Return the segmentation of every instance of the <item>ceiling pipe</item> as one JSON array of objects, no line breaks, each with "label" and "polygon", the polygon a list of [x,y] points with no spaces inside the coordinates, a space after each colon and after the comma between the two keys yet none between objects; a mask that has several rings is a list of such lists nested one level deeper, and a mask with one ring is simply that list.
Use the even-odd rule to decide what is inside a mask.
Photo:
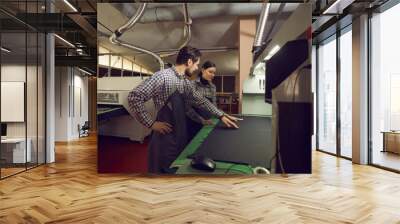
[{"label": "ceiling pipe", "polygon": [[278,9],[277,16],[274,16],[274,19],[272,24],[269,30],[266,34],[264,38],[264,41],[267,45],[268,43],[272,32],[276,25],[278,21],[278,19],[282,12],[286,4],[287,3],[281,3]]},{"label": "ceiling pipe", "polygon": [[260,48],[263,44],[263,38],[266,32],[266,26],[268,19],[268,15],[270,7],[270,4],[268,3],[263,3],[261,13],[259,19],[258,25],[254,40],[252,52],[257,52],[258,48]]},{"label": "ceiling pipe", "polygon": [[[200,19],[204,19],[221,16],[255,16],[260,14],[261,10],[261,4],[259,3],[244,4],[230,3],[215,3],[211,8],[209,4],[201,3],[190,3],[190,15],[192,20]],[[171,7],[155,7],[151,9],[147,9],[143,16],[141,18],[139,23],[148,23],[172,21],[180,21],[183,19],[179,9],[176,4]],[[137,7],[137,4],[131,3],[115,3],[111,5],[128,17],[132,17],[132,12],[134,12]],[[153,3],[149,4],[153,6]]]},{"label": "ceiling pipe", "polygon": [[[197,48],[203,53],[208,53],[223,52],[235,50],[238,50],[238,47],[214,47],[210,48]],[[168,53],[172,53],[177,54],[179,51],[179,49],[168,49],[170,50],[165,50],[154,52],[153,53],[159,54]],[[116,53],[98,53],[98,56],[109,55],[120,56],[124,56],[124,54]],[[143,54],[145,53],[140,53],[133,55],[134,56],[138,56]]]},{"label": "ceiling pipe", "polygon": [[[225,51],[238,50],[238,47],[213,47],[209,48],[199,48],[197,49],[203,53],[223,52]],[[161,54],[169,52],[175,52],[172,54],[176,54],[178,53],[180,49],[172,49],[168,50],[163,50],[155,52]]]},{"label": "ceiling pipe", "polygon": [[[257,58],[255,58],[261,50],[265,49],[266,45],[269,43],[271,34],[273,31],[278,21],[279,16],[281,15],[284,9],[286,4],[285,3],[281,3],[276,14],[276,16],[274,16],[274,19],[267,33],[264,29],[264,34],[260,34],[260,39],[263,35],[261,43],[263,45],[257,46],[253,46],[253,61],[256,61]],[[254,72],[256,66],[254,63],[250,69],[250,74],[251,76]],[[260,15],[260,20],[261,20],[263,15]],[[264,11],[262,13],[267,11],[262,10]],[[265,3],[263,4],[267,4],[269,3]],[[260,22],[259,25],[261,24]]]},{"label": "ceiling pipe", "polygon": [[145,10],[147,3],[142,3],[139,8],[133,16],[123,25],[119,28],[116,30],[119,32],[118,37],[123,33],[128,30],[132,28],[139,20],[143,14]]},{"label": "ceiling pipe", "polygon": [[[189,15],[187,2],[183,4],[184,16],[184,24],[185,22],[184,29],[184,42],[180,45],[178,49],[180,49],[184,47],[190,42],[191,38],[191,27],[192,21]],[[166,57],[171,56],[177,54],[177,52],[173,51],[173,52],[162,54],[161,53],[160,57]]]},{"label": "ceiling pipe", "polygon": [[[266,31],[266,25],[268,20],[268,16],[270,7],[270,4],[266,2],[264,2],[262,6],[261,14],[260,15],[255,37],[252,50],[253,56],[253,62],[254,60],[254,56],[258,54],[258,53],[261,49],[264,43],[265,42],[263,42]],[[254,70],[254,64],[250,69],[250,76],[253,76]]]},{"label": "ceiling pipe", "polygon": [[184,9],[183,7],[184,13],[184,24],[185,22],[184,31],[184,36],[186,36],[186,40],[185,41],[179,48],[181,48],[185,46],[190,42],[191,38],[191,29],[192,21],[189,14],[188,7],[187,3],[184,3]]},{"label": "ceiling pipe", "polygon": [[164,70],[164,63],[162,59],[156,54],[146,49],[135,46],[125,42],[118,39],[124,32],[132,28],[139,20],[143,14],[146,7],[147,3],[142,3],[139,8],[136,12],[128,21],[128,22],[123,25],[119,28],[111,35],[109,39],[111,43],[129,48],[130,49],[148,54],[152,56],[158,61],[160,66],[160,70]]}]

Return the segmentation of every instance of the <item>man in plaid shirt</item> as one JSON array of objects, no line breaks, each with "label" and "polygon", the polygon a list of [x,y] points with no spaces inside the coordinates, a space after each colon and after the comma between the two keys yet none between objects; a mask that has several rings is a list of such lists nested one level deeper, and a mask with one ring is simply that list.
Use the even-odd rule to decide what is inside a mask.
[{"label": "man in plaid shirt", "polygon": [[222,122],[228,127],[238,128],[237,123],[236,125],[237,118],[225,114],[209,101],[196,91],[191,83],[185,76],[185,74],[192,74],[198,69],[201,53],[196,49],[188,46],[181,49],[177,58],[177,64],[171,68],[156,72],[153,76],[146,80],[128,94],[128,100],[130,108],[134,113],[140,123],[154,131],[164,134],[168,133],[172,131],[172,126],[165,122],[153,121],[149,113],[145,110],[144,103],[152,98],[156,108],[158,110],[165,105],[170,95],[177,91],[183,95],[185,102],[189,105],[209,111],[214,116],[219,117]]}]

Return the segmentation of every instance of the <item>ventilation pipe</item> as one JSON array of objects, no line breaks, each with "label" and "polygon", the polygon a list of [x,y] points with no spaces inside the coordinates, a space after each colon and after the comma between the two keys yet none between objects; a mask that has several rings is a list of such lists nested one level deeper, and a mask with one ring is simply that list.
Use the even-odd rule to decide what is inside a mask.
[{"label": "ventilation pipe", "polygon": [[263,3],[258,25],[255,37],[252,51],[254,56],[260,49],[262,47],[265,34],[268,17],[269,10],[270,8],[270,4],[268,3]]},{"label": "ventilation pipe", "polygon": [[278,19],[280,16],[286,4],[287,3],[281,3],[278,9],[278,12],[277,12],[274,20],[269,30],[266,34],[264,38],[264,42],[267,44],[269,43],[271,34],[275,27],[277,23]]},{"label": "ventilation pipe", "polygon": [[[261,49],[264,43],[263,42],[266,31],[266,28],[268,17],[270,7],[270,3],[264,2],[262,6],[262,8],[256,33],[254,41],[252,50],[253,56],[253,62],[255,61],[255,57]],[[255,65],[253,64],[250,69],[250,76],[253,76]]]},{"label": "ventilation pipe", "polygon": [[[210,4],[200,3],[190,3],[191,8],[190,13],[191,19],[195,20],[202,19],[208,19],[213,17],[226,16],[255,16],[260,14],[262,3],[253,3],[249,4],[247,3],[213,3],[210,8]],[[176,4],[171,4],[165,3],[161,5],[157,5],[157,3],[151,3],[144,14],[141,18],[139,23],[154,23],[172,21],[180,21],[183,19],[180,10],[180,5]],[[111,5],[121,12],[126,16],[130,18],[137,7],[137,4],[127,3],[115,3]],[[293,7],[299,3],[293,3]]]},{"label": "ventilation pipe", "polygon": [[128,22],[123,25],[119,28],[111,35],[109,39],[111,43],[129,48],[130,49],[148,54],[154,57],[159,62],[160,66],[160,70],[164,70],[164,63],[162,59],[156,54],[146,49],[138,47],[122,41],[118,39],[124,32],[132,28],[139,20],[143,14],[146,7],[147,3],[142,3],[139,8],[134,15],[130,18]]},{"label": "ventilation pipe", "polygon": [[[183,7],[184,13],[184,33],[183,35],[184,41],[180,46],[177,51],[185,46],[190,42],[191,38],[191,27],[192,21],[189,15],[187,3],[184,3]],[[161,57],[166,57],[171,56],[176,54],[178,52],[172,52],[170,53],[162,54]]]}]

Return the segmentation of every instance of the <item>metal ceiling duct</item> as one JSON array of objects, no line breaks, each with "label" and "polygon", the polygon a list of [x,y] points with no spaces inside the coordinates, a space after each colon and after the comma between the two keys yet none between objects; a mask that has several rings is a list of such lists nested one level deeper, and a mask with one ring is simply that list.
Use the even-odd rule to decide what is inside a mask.
[{"label": "metal ceiling duct", "polygon": [[160,65],[160,70],[164,70],[164,63],[162,59],[156,54],[146,49],[138,47],[122,41],[118,39],[124,32],[132,28],[139,20],[143,14],[146,7],[147,3],[142,3],[139,8],[134,15],[130,18],[128,22],[123,25],[112,34],[109,39],[111,43],[129,48],[130,49],[142,52],[146,54],[148,54],[156,58]]},{"label": "metal ceiling duct", "polygon": [[[269,11],[269,7],[263,8],[262,14],[260,16],[260,20],[259,25],[260,27],[261,21],[261,20],[265,20],[264,22],[265,24],[263,29],[258,26],[257,33],[259,39],[257,43],[255,39],[253,50],[253,62],[255,62],[264,48],[269,44],[271,33],[273,33],[273,31],[286,5],[286,3],[281,3],[279,6],[278,10],[270,27],[269,28],[268,32],[266,32],[266,25],[268,17]],[[253,64],[250,69],[250,75],[253,75],[255,68],[258,65],[254,64]],[[265,16],[265,12],[266,14],[268,16]],[[267,4],[269,3],[265,3],[263,4]]]},{"label": "metal ceiling duct", "polygon": [[[199,19],[204,19],[212,17],[221,16],[252,16],[259,15],[261,11],[261,3],[242,4],[234,3],[213,3],[213,7],[210,7],[210,4],[202,3],[190,3],[190,15],[192,20]],[[147,10],[141,18],[139,23],[167,22],[165,21],[179,21],[183,19],[180,10],[177,5],[171,5],[171,7],[155,7]],[[130,3],[113,3],[112,6],[119,10],[123,14],[129,18],[136,9],[138,4]],[[148,4],[153,5],[153,2]],[[165,3],[167,6],[169,5]]]},{"label": "metal ceiling duct", "polygon": [[255,36],[253,46],[253,53],[257,51],[259,47],[261,47],[263,44],[264,37],[266,32],[266,26],[268,18],[269,8],[270,10],[270,4],[268,3],[263,3],[259,21],[258,24],[257,30]]},{"label": "metal ceiling duct", "polygon": [[[263,42],[265,35],[266,31],[266,27],[268,19],[269,10],[270,8],[270,4],[268,3],[263,3],[262,8],[262,10],[259,19],[258,26],[256,32],[252,50],[253,56],[253,62],[254,60],[255,55],[258,55],[258,53],[261,49],[264,43]],[[254,72],[254,64],[250,69],[250,76],[252,76]]]},{"label": "metal ceiling duct", "polygon": [[285,7],[286,3],[280,3],[278,10],[276,14],[278,15],[273,17],[275,18],[274,19],[272,25],[271,25],[269,30],[264,37],[264,42],[265,42],[267,46],[270,40],[271,33],[272,33],[278,21],[279,16],[280,16],[283,11]]},{"label": "metal ceiling duct", "polygon": [[186,36],[186,40],[185,41],[181,46],[180,48],[181,48],[187,45],[189,42],[191,38],[191,27],[192,21],[189,14],[188,7],[187,3],[184,3],[184,24],[185,22],[184,31],[184,36]]},{"label": "metal ceiling duct", "polygon": [[[184,24],[185,22],[184,29],[184,36],[183,34],[184,42],[179,46],[178,50],[185,46],[190,42],[191,38],[191,27],[192,21],[189,15],[187,2],[186,4],[185,2],[183,6],[184,14]],[[161,57],[166,57],[171,56],[177,54],[177,52],[169,52],[171,53],[162,54]]]}]

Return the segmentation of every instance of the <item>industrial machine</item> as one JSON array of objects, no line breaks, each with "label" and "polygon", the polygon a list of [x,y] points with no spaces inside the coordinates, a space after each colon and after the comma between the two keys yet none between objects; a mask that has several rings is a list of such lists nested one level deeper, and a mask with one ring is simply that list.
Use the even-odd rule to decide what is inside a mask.
[{"label": "industrial machine", "polygon": [[[130,91],[141,83],[146,78],[138,77],[104,77],[98,79],[97,107],[97,116],[99,124],[99,135],[119,137],[129,138],[130,140],[135,141],[143,142],[144,138],[150,134],[151,130],[138,122],[130,110],[127,97]],[[155,119],[156,113],[153,101],[151,100],[145,103],[146,110],[150,113],[153,119]]]},{"label": "industrial machine", "polygon": [[310,41],[306,39],[296,39],[298,40],[289,41],[272,57],[266,61],[266,84],[265,101],[272,104],[272,135],[273,148],[276,148],[276,173],[311,173],[311,152],[312,122],[312,113],[313,109],[312,105],[311,78],[311,61],[309,56],[310,48]]}]

